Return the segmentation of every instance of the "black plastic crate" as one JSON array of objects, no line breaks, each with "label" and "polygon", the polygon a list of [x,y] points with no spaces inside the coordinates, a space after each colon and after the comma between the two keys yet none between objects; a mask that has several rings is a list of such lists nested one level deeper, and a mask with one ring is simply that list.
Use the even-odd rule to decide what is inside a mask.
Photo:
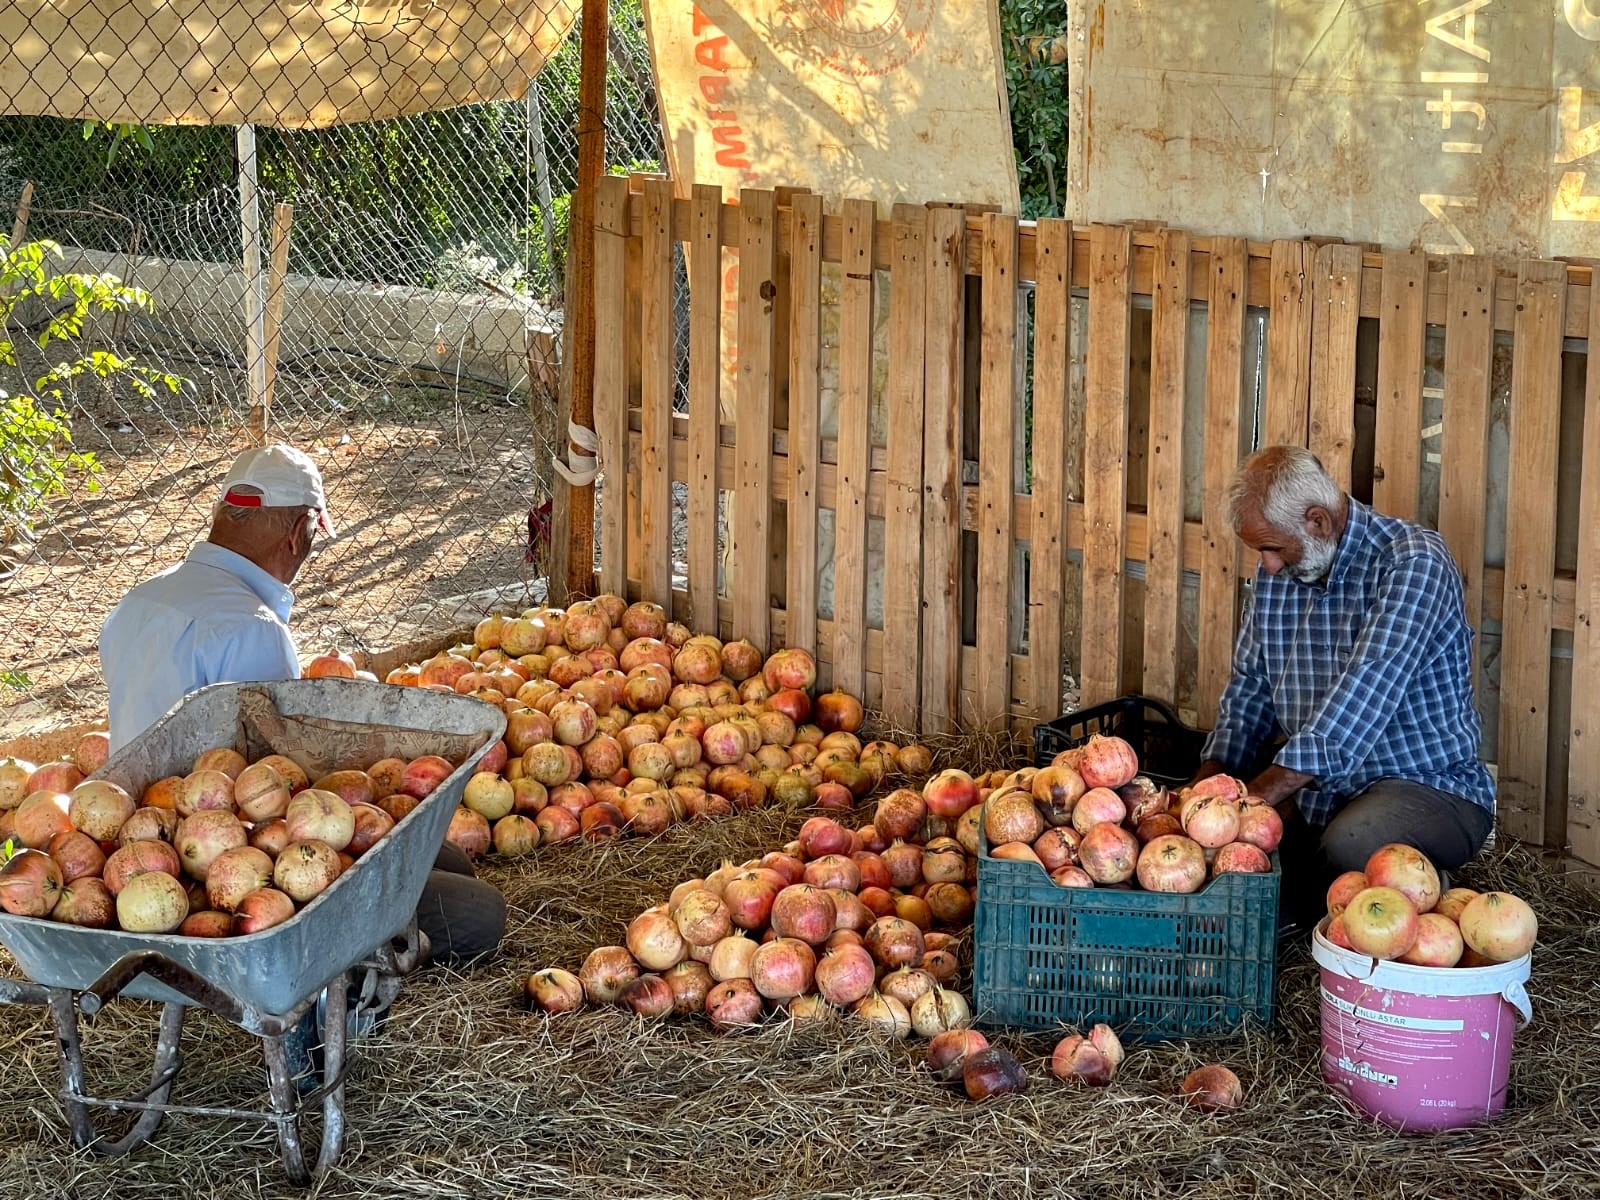
[{"label": "black plastic crate", "polygon": [[1271,874],[1223,874],[1192,895],[1109,888],[1065,888],[1052,883],[1038,864],[991,859],[985,838],[980,847],[974,938],[974,1009],[979,1025],[1035,1030],[1084,1029],[1102,1020],[1130,1041],[1151,1041],[1236,1035],[1245,1024],[1272,1025],[1275,1009],[1277,925],[1282,870],[1274,853]]},{"label": "black plastic crate", "polygon": [[1035,766],[1046,767],[1059,752],[1084,744],[1094,734],[1122,737],[1132,746],[1139,760],[1141,774],[1172,787],[1187,783],[1199,766],[1206,733],[1185,725],[1171,708],[1157,700],[1135,694],[1062,716],[1053,722],[1037,724],[1034,732]]}]

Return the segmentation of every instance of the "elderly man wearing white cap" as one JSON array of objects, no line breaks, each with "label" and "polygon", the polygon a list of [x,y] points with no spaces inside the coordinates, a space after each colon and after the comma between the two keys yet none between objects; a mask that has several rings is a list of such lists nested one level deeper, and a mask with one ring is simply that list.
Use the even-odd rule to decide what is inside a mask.
[{"label": "elderly man wearing white cap", "polygon": [[[310,551],[317,530],[333,536],[321,476],[309,456],[284,444],[243,452],[226,475],[207,539],[194,545],[184,561],[132,589],[110,614],[101,631],[100,649],[110,702],[110,735],[113,751],[130,741],[196,689],[216,683],[270,681],[299,678],[299,661],[288,624],[293,602],[292,583]],[[436,960],[461,961],[494,949],[504,932],[506,909],[499,890],[474,878],[470,860],[447,843],[442,849],[419,903],[418,922]]]},{"label": "elderly man wearing white cap", "polygon": [[294,598],[290,586],[310,551],[317,530],[333,535],[320,474],[309,456],[285,444],[244,451],[227,473],[207,540],[195,544],[184,561],[131,590],[107,618],[100,637],[101,659],[110,697],[110,738],[113,751],[135,738],[191,692],[214,683],[281,680],[299,677],[298,657],[288,624]]}]

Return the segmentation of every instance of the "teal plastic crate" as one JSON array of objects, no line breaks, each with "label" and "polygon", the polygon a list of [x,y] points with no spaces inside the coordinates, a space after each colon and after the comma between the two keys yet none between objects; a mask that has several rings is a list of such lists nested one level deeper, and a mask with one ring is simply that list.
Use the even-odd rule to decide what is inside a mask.
[{"label": "teal plastic crate", "polygon": [[988,1027],[1048,1030],[1105,1022],[1130,1041],[1233,1036],[1247,1023],[1270,1027],[1275,1011],[1277,928],[1281,873],[1276,853],[1272,873],[1223,875],[1191,895],[1104,888],[1064,888],[1053,884],[1038,864],[991,859],[986,838],[980,848],[974,939],[974,1009],[978,1024]]}]

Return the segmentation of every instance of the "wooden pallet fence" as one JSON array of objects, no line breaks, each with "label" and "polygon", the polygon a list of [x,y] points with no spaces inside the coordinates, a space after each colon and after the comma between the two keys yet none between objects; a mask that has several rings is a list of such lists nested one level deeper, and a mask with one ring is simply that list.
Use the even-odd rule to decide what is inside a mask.
[{"label": "wooden pallet fence", "polygon": [[[1600,367],[1591,361],[1577,406],[1583,423],[1563,422],[1561,354],[1600,332],[1590,268],[1530,259],[1503,273],[1486,260],[1293,241],[1258,243],[1168,229],[1023,221],[948,205],[907,206],[747,190],[733,203],[710,187],[680,197],[661,179],[604,180],[595,221],[598,337],[625,352],[599,355],[595,396],[605,487],[600,536],[603,587],[672,601],[673,616],[724,635],[812,648],[827,682],[861,692],[904,730],[1028,728],[1061,712],[1064,665],[1087,703],[1134,691],[1163,698],[1208,723],[1228,674],[1243,586],[1254,567],[1228,526],[1225,487],[1241,452],[1276,440],[1311,446],[1340,481],[1394,515],[1432,514],[1429,479],[1437,491],[1437,526],[1461,567],[1470,617],[1499,648],[1477,684],[1497,696],[1498,735],[1485,750],[1499,770],[1503,832],[1600,859]],[[737,388],[732,423],[719,411],[719,280],[725,251],[739,255]],[[1374,379],[1375,432],[1370,461],[1357,461],[1357,380]],[[673,562],[671,485],[687,484],[687,554]],[[1552,696],[1551,637],[1572,635],[1571,686]],[[1131,373],[1136,308],[1150,307],[1148,381]],[[1083,379],[1082,494],[1073,492],[1073,378]],[[672,313],[688,302],[687,388],[679,388]],[[1424,432],[1428,372],[1442,382],[1442,422]],[[833,562],[820,561],[819,517],[833,513]],[[819,571],[831,570],[835,600],[828,616],[818,605]],[[1246,334],[1250,311],[1267,316],[1258,360]],[[675,296],[671,263],[681,245],[689,295]],[[882,623],[869,620],[866,596],[882,573]],[[1148,412],[1148,432],[1130,445],[1130,413]],[[1075,361],[1072,320],[1086,319],[1086,351]],[[1143,642],[1123,655],[1125,609]],[[1511,341],[1510,372],[1496,366],[1495,338]],[[1143,573],[1142,605],[1125,586],[1130,566]],[[838,435],[822,437],[822,412],[835,403]],[[1081,564],[1081,594],[1067,595],[1070,560]],[[962,608],[976,612],[976,637],[963,639]],[[1551,742],[1566,743],[1558,779],[1551,769]],[[963,398],[976,395],[977,421],[963,423]],[[1577,496],[1575,513],[1560,512],[1560,495]],[[874,324],[887,299],[887,338]],[[883,555],[868,534],[883,522]]]}]

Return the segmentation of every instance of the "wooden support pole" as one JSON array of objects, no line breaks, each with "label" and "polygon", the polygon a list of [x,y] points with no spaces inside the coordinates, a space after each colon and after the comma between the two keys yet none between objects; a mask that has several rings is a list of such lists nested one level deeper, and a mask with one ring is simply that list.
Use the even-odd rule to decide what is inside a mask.
[{"label": "wooden support pole", "polygon": [[270,424],[270,414],[275,390],[283,308],[285,301],[285,286],[294,212],[293,204],[279,202],[274,209],[266,300],[264,360],[265,383],[260,407],[252,411],[254,440],[257,445],[266,445]]},{"label": "wooden support pole", "polygon": [[[573,240],[573,259],[568,265],[566,319],[571,325],[571,423],[587,429],[594,429],[595,319],[594,270],[594,228],[596,188],[604,171],[606,118],[605,98],[609,12],[607,0],[585,0],[582,11],[580,85],[577,128],[578,176],[570,220],[578,234]],[[585,595],[593,593],[594,486],[570,487],[566,552],[565,595]],[[565,427],[557,431],[562,444],[569,443]],[[571,445],[571,453],[584,453],[580,447]]]},{"label": "wooden support pole", "polygon": [[34,186],[33,181],[29,180],[24,183],[16,209],[10,244],[10,249],[14,251],[25,239],[30,218]]},{"label": "wooden support pole", "polygon": [[264,428],[267,380],[266,353],[266,283],[262,268],[262,258],[256,141],[254,126],[246,124],[238,127],[236,135],[238,166],[239,206],[244,281],[243,310],[245,329],[245,351],[250,407],[250,424],[253,431]]}]

